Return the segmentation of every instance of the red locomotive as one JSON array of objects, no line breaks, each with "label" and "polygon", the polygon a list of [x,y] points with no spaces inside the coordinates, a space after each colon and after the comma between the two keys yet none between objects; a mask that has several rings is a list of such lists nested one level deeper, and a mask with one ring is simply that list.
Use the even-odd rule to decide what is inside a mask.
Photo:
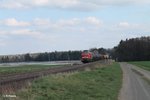
[{"label": "red locomotive", "polygon": [[82,52],[81,57],[81,61],[84,63],[92,62],[93,61],[100,60],[101,59],[101,55],[99,54],[97,50],[92,51],[86,50]]}]

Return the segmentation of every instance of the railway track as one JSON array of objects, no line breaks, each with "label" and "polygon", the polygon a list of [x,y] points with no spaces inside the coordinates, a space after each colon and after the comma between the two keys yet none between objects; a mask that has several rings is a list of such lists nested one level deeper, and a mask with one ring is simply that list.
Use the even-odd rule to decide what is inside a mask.
[{"label": "railway track", "polygon": [[[2,76],[1,74],[0,79],[0,90],[1,88],[0,94],[4,94],[3,93],[5,94],[9,92],[10,94],[12,90],[13,92],[17,90],[21,88],[22,86],[19,85],[21,84],[25,86],[25,82],[26,83],[40,77],[52,74],[63,73],[67,72],[71,72],[75,71],[84,70],[86,68],[93,68],[95,64],[96,65],[98,63],[102,64],[100,65],[105,65],[109,63],[109,61],[97,61],[99,62],[94,62],[86,64],[76,65],[69,66],[65,66],[57,68],[52,68],[45,70],[38,71],[25,73],[20,74],[6,75]],[[11,87],[18,88],[18,89],[10,89]]]}]

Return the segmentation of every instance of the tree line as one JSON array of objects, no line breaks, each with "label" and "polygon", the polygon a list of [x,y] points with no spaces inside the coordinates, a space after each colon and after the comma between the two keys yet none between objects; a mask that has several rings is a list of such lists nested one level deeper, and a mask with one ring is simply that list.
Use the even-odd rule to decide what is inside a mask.
[{"label": "tree line", "polygon": [[112,54],[113,58],[119,61],[143,61],[150,60],[150,37],[139,37],[141,38],[136,38],[126,39],[125,41],[121,40],[118,46],[114,47],[111,51],[111,56]]},{"label": "tree line", "polygon": [[[82,51],[81,50],[77,50],[75,51],[63,51],[57,52],[59,51],[51,52],[37,53],[33,54],[31,53],[30,55],[30,53],[19,55],[14,55],[0,56],[0,63],[4,63],[15,62],[24,62],[39,61],[58,61],[73,60],[79,60],[81,59],[81,55]],[[91,50],[96,50],[101,54],[106,54],[107,51],[108,53],[108,50],[103,48],[91,48]]]},{"label": "tree line", "polygon": [[81,51],[64,51],[60,52],[54,51],[56,52],[48,52],[42,53],[30,54],[30,53],[19,55],[12,55],[4,56],[0,56],[0,61],[1,63],[16,62],[23,62],[38,61],[56,61],[71,60],[80,60],[81,56]]}]

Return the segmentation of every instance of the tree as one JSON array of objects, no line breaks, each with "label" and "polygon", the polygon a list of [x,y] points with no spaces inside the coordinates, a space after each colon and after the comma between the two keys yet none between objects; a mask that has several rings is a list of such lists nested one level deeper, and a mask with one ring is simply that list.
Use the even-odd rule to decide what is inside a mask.
[{"label": "tree", "polygon": [[117,57],[119,61],[139,61],[146,60],[150,60],[150,37],[140,37],[142,38],[138,38],[126,39],[125,41],[121,40],[119,44],[115,49],[116,59]]},{"label": "tree", "polygon": [[24,55],[25,61],[27,61],[27,62],[32,60],[32,59],[29,53],[28,53]]}]

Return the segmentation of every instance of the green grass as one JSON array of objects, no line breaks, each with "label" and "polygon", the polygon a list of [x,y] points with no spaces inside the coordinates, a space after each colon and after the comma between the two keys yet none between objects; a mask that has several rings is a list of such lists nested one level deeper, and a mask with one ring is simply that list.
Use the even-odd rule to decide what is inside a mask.
[{"label": "green grass", "polygon": [[30,72],[38,70],[46,69],[54,67],[59,67],[63,65],[42,65],[38,64],[40,65],[25,65],[14,67],[0,67],[0,75],[10,74],[17,73]]},{"label": "green grass", "polygon": [[146,70],[149,70],[150,72],[150,61],[138,61],[136,62],[129,62],[129,63],[137,66],[142,68]]},{"label": "green grass", "polygon": [[81,72],[78,72],[67,74],[52,75],[50,76],[44,77],[40,79],[35,80],[29,88],[18,93],[17,96],[18,100],[117,100],[118,94],[121,86],[122,80],[122,72],[118,63],[114,63],[113,65],[109,65],[106,67],[101,68],[97,68],[93,70],[89,70]]}]

